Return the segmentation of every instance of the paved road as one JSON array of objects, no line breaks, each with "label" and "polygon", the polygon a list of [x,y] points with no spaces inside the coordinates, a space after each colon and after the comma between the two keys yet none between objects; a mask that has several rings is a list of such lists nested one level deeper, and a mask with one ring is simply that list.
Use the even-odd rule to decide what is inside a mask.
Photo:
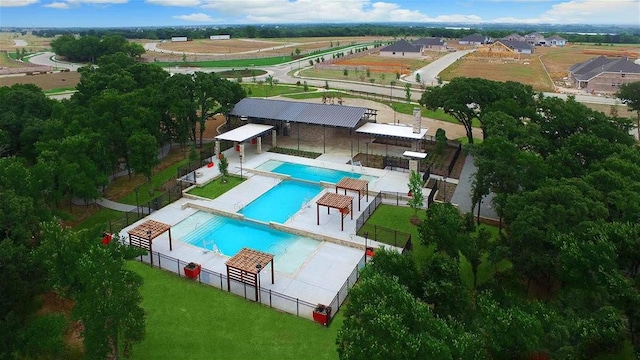
[{"label": "paved road", "polygon": [[55,68],[64,69],[68,69],[72,71],[77,71],[81,67],[85,66],[85,64],[80,64],[64,62],[59,61],[55,60],[55,53],[51,52],[44,52],[33,56],[29,58],[29,62],[40,65],[50,66]]}]

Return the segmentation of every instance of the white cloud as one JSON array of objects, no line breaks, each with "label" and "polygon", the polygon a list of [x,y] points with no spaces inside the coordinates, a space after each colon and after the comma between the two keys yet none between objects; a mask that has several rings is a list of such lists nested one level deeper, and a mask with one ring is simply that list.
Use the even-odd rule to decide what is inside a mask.
[{"label": "white cloud", "polygon": [[145,2],[150,4],[162,6],[188,7],[195,7],[201,5],[201,1],[199,0],[145,0]]},{"label": "white cloud", "polygon": [[43,5],[45,7],[59,9],[68,9],[70,8],[67,2],[53,2],[51,3],[50,3]]},{"label": "white cloud", "polygon": [[541,23],[564,24],[574,24],[578,23],[599,24],[640,24],[640,2],[636,0],[571,0],[552,5],[551,8],[539,16],[531,18],[496,18],[490,21],[496,23],[503,22],[537,24]]},{"label": "white cloud", "polygon": [[186,21],[202,23],[211,23],[216,21],[208,15],[203,13],[195,13],[188,15],[184,15],[174,16],[174,18]]},{"label": "white cloud", "polygon": [[0,7],[21,7],[31,5],[39,2],[39,0],[3,0],[1,1],[0,2]]}]

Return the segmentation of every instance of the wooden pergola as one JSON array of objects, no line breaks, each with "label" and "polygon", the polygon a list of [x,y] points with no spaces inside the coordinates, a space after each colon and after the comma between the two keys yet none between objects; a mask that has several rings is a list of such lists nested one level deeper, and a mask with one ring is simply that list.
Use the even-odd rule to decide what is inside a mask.
[{"label": "wooden pergola", "polygon": [[260,271],[266,267],[271,262],[271,272],[272,284],[274,284],[274,269],[273,262],[274,256],[270,254],[247,248],[243,248],[233,257],[226,262],[227,274],[228,291],[231,291],[231,284],[230,282],[232,279],[242,283],[250,285],[255,287],[256,302],[259,300],[259,287],[260,289],[259,275]]},{"label": "wooden pergola", "polygon": [[317,225],[320,225],[319,206],[327,206],[327,214],[329,214],[332,207],[339,210],[341,214],[341,230],[344,231],[344,219],[350,212],[352,221],[353,219],[353,197],[334,193],[327,192],[320,198],[316,201],[317,205]]},{"label": "wooden pergola", "polygon": [[172,251],[172,247],[171,226],[167,224],[153,220],[146,220],[145,222],[128,231],[129,237],[129,244],[135,246],[145,249],[149,251],[152,267],[153,265],[153,258],[152,243],[155,238],[168,231],[169,235],[169,239],[170,251]]},{"label": "wooden pergola", "polygon": [[366,200],[368,203],[368,181],[366,180],[357,179],[348,177],[343,177],[336,185],[336,193],[338,193],[338,189],[343,189],[346,196],[348,190],[353,191],[358,193],[358,211],[362,210],[360,206],[360,201],[366,194]]}]

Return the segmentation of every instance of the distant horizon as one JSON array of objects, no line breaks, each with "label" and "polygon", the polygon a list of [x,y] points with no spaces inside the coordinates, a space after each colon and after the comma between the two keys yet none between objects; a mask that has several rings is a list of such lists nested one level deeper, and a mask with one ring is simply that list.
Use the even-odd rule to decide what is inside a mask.
[{"label": "distant horizon", "polygon": [[458,0],[452,3],[438,0],[326,0],[319,2],[308,0],[0,0],[0,27],[5,28],[137,28],[232,26],[314,25],[369,24],[427,24],[437,26],[456,25],[462,27],[477,27],[503,25],[516,26],[556,25],[613,26],[636,28],[640,29],[640,0]]}]

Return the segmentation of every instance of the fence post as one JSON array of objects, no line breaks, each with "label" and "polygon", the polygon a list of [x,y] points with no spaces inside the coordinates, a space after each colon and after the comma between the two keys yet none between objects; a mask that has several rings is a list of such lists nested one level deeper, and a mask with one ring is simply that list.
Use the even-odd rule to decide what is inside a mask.
[{"label": "fence post", "polygon": [[296,315],[299,316],[299,300],[300,299],[296,298]]}]

